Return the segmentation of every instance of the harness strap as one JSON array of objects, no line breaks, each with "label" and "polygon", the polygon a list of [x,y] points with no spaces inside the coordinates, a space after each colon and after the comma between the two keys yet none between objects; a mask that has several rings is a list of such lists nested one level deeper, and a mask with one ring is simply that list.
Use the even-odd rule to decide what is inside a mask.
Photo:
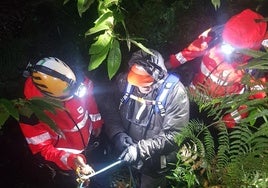
[{"label": "harness strap", "polygon": [[161,116],[165,116],[166,108],[165,110],[166,100],[168,95],[170,91],[175,85],[179,80],[179,79],[176,75],[172,74],[170,74],[166,79],[164,82],[164,83],[159,91],[159,93],[156,99],[155,111],[158,113],[160,113]]},{"label": "harness strap", "polygon": [[166,103],[166,99],[169,93],[170,89],[172,89],[179,80],[178,76],[177,76],[173,74],[169,74],[168,76],[161,87],[156,98],[156,100],[149,100],[138,97],[132,94],[133,90],[134,87],[130,84],[127,85],[125,93],[123,97],[121,98],[120,103],[119,110],[123,103],[127,102],[129,98],[130,98],[137,101],[141,103],[145,106],[146,105],[154,105],[155,107],[155,111],[156,113],[160,113],[161,116],[165,116],[165,111],[166,113],[165,107]]},{"label": "harness strap", "polygon": [[123,103],[127,102],[128,98],[129,100],[130,95],[133,91],[133,86],[131,84],[127,84],[126,90],[124,96],[120,99],[120,103],[119,108],[120,109]]}]

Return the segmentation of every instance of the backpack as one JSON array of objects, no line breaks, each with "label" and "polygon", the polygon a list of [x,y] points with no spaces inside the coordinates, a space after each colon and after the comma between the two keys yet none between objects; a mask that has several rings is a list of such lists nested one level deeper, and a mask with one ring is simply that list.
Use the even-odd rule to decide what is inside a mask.
[{"label": "backpack", "polygon": [[[178,76],[174,74],[169,74],[162,85],[158,92],[157,96],[155,100],[145,100],[146,104],[150,104],[154,105],[154,109],[155,113],[159,113],[162,117],[166,115],[165,114],[166,110],[165,111],[166,100],[170,90],[172,90],[177,82],[180,80]],[[132,95],[134,87],[134,86],[128,83],[126,88],[125,93],[121,99],[119,109],[122,104],[127,102],[129,98],[133,98],[135,100],[141,100],[137,97],[133,95]],[[143,100],[145,99],[141,99]]]}]

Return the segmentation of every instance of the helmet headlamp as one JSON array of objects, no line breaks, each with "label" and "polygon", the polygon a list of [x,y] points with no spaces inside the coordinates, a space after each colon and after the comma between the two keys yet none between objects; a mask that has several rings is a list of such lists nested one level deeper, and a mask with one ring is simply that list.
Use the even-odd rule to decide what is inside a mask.
[{"label": "helmet headlamp", "polygon": [[80,83],[80,84],[77,88],[77,89],[74,94],[76,96],[80,98],[84,97],[87,91],[87,87],[82,83]]},{"label": "helmet headlamp", "polygon": [[221,50],[225,55],[229,55],[233,53],[235,50],[235,48],[229,44],[227,43],[223,43],[221,46]]}]

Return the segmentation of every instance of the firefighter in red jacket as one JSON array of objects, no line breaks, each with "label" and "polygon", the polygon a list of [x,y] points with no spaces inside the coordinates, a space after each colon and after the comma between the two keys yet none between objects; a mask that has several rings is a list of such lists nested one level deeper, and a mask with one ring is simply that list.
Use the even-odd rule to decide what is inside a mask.
[{"label": "firefighter in red jacket", "polygon": [[[248,49],[259,50],[264,43],[266,34],[267,24],[264,20],[263,16],[249,9],[247,9],[232,17],[223,25],[214,27],[209,29],[204,32],[187,47],[178,53],[171,55],[168,62],[165,63],[168,68],[175,68],[185,63],[198,57],[202,57],[199,70],[195,75],[189,87],[202,93],[199,89],[202,84],[202,88],[206,88],[206,93],[202,92],[208,97],[220,97],[232,94],[240,94],[245,91],[245,87],[241,81],[245,73],[245,72],[237,67],[247,63],[250,57],[240,53],[236,50],[243,49]],[[242,106],[233,113],[225,115],[223,118],[227,127],[232,128],[242,118],[247,117],[247,112],[241,110],[247,107]],[[265,93],[260,93],[254,97],[265,97]],[[254,88],[262,88],[262,85]],[[238,118],[236,113],[240,113]],[[264,77],[264,82],[267,82]]]},{"label": "firefighter in red jacket", "polygon": [[79,82],[76,76],[70,68],[70,67],[60,60],[53,57],[49,57],[40,60],[35,65],[31,67],[30,74],[25,83],[24,92],[26,99],[30,99],[36,97],[40,97],[57,99],[62,102],[64,109],[56,109],[56,113],[46,112],[47,116],[55,122],[59,131],[57,132],[53,130],[45,123],[37,119],[34,115],[30,118],[20,117],[20,127],[33,154],[40,153],[45,160],[53,162],[62,170],[73,170],[78,171],[81,175],[95,172],[87,163],[85,157],[82,153],[85,149],[89,141],[90,136],[94,133],[97,137],[100,133],[103,122],[102,120],[93,96],[93,85],[92,81],[85,77],[83,81]]}]

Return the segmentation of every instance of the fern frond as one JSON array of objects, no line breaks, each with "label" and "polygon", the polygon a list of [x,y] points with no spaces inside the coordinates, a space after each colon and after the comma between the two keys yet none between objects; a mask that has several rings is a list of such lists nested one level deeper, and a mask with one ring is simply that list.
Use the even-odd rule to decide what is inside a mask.
[{"label": "fern frond", "polygon": [[[178,134],[176,138],[176,142],[180,149],[177,155],[179,161],[176,166],[177,172],[182,166],[186,167],[189,166],[192,168],[186,173],[184,178],[180,177],[185,181],[189,183],[186,177],[191,177],[191,174],[197,171],[202,171],[203,176],[207,175],[210,176],[209,172],[211,168],[215,162],[215,146],[214,139],[209,130],[207,126],[205,126],[203,122],[196,120],[191,120],[188,125],[182,130],[180,134]],[[199,183],[198,179],[201,177],[195,176],[196,180],[195,184]]]},{"label": "fern frond", "polygon": [[219,169],[223,169],[229,162],[229,155],[230,147],[229,134],[226,128],[225,129],[223,128],[218,135],[218,144],[217,159],[217,168]]},{"label": "fern frond", "polygon": [[252,133],[247,126],[237,126],[232,131],[229,136],[230,142],[230,150],[229,152],[231,161],[236,160],[238,155],[242,155],[246,153],[250,152],[250,141],[252,134]]}]

